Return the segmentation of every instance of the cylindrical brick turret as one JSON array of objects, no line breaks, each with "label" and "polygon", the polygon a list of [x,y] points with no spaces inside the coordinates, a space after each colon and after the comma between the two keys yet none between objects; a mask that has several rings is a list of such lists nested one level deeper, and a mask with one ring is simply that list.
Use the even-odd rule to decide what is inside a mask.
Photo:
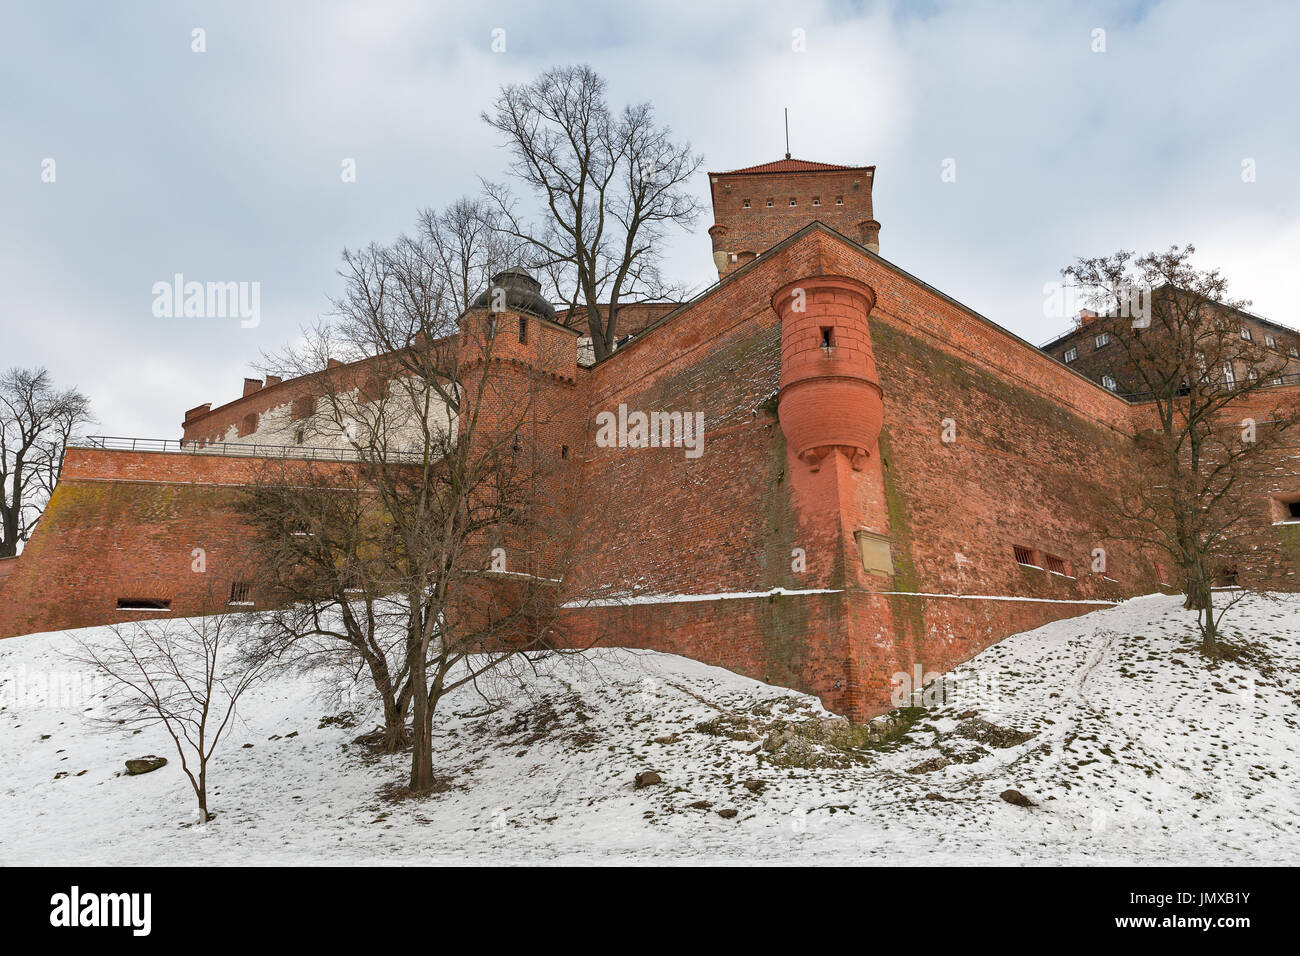
[{"label": "cylindrical brick turret", "polygon": [[875,292],[861,281],[839,276],[812,276],[789,284],[772,296],[772,305],[782,319],[782,352],[778,415],[785,437],[797,456],[817,470],[825,457],[837,449],[846,455],[857,470],[875,449],[883,421],[883,403],[868,329],[868,316],[875,303]]}]

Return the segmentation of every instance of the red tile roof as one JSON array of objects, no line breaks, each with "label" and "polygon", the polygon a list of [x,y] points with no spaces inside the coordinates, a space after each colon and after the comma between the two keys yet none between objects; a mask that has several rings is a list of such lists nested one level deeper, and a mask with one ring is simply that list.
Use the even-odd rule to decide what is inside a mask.
[{"label": "red tile roof", "polygon": [[863,167],[831,164],[788,158],[744,168],[712,174],[717,175],[779,173],[814,171],[843,171],[859,169],[864,170],[875,169],[870,166]]}]

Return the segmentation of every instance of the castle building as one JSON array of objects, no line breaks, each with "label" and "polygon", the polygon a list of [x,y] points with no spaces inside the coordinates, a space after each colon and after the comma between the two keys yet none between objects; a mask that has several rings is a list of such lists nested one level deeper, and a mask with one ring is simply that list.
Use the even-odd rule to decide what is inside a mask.
[{"label": "castle building", "polygon": [[[1063,353],[1090,336],[1086,324],[1043,351],[881,256],[872,199],[875,168],[809,162],[788,158],[709,176],[715,222],[709,233],[720,281],[686,303],[644,308],[618,350],[599,362],[581,361],[581,332],[555,313],[526,274],[499,277],[512,291],[502,313],[481,302],[464,317],[467,338],[489,321],[511,346],[500,367],[535,370],[553,425],[538,438],[562,463],[573,495],[594,490],[609,504],[585,525],[595,547],[582,573],[630,601],[567,601],[566,628],[571,635],[680,654],[816,694],[831,708],[859,720],[889,709],[899,675],[941,673],[1008,635],[1176,583],[1159,555],[1096,523],[1101,504],[1141,480],[1134,438],[1153,424],[1149,406],[1126,397]],[[327,440],[301,434],[315,398],[311,377],[245,381],[241,396],[217,408],[203,404],[184,413],[182,443],[113,443],[70,448],[60,482],[25,553],[0,573],[0,636],[193,612],[214,580],[239,608],[265,601],[257,581],[236,577],[244,535],[230,503],[266,444],[317,449]],[[1263,466],[1246,491],[1252,562],[1237,571],[1244,580],[1294,590],[1300,566],[1300,480],[1289,447]],[[599,429],[634,414],[700,422],[697,447],[598,442]],[[382,377],[361,363],[335,371],[354,376],[359,394],[384,388]],[[1258,402],[1300,400],[1296,385],[1259,392]],[[1288,349],[1300,337],[1264,324]],[[193,572],[193,555],[202,551],[206,571]]]}]

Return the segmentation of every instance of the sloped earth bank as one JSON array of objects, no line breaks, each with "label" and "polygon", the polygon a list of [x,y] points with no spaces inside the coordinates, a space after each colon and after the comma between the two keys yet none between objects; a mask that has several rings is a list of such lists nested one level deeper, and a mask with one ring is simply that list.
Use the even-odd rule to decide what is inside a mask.
[{"label": "sloped earth bank", "polygon": [[[1172,597],[1152,596],[1010,638],[953,672],[920,703],[865,728],[853,728],[823,711],[817,700],[679,657],[619,650],[547,659],[495,710],[466,689],[443,704],[435,754],[444,789],[423,799],[386,797],[405,780],[406,757],[376,757],[355,739],[375,726],[373,712],[324,708],[318,684],[284,674],[256,688],[213,766],[212,823],[192,826],[193,796],[162,731],[103,731],[91,722],[99,696],[58,654],[66,635],[36,635],[0,642],[0,864],[46,864],[649,861],[939,863],[1296,863],[1300,858],[1298,694],[1300,690],[1300,598],[1251,598],[1229,613],[1228,631],[1237,659],[1209,662],[1196,649],[1192,619]],[[140,776],[125,775],[126,759],[168,756],[167,766]],[[64,700],[48,701],[50,673],[63,675]]]}]

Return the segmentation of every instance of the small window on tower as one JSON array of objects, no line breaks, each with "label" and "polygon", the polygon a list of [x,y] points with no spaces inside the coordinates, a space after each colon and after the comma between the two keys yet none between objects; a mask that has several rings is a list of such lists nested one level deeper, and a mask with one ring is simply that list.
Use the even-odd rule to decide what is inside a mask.
[{"label": "small window on tower", "polygon": [[821,348],[828,349],[834,348],[834,327],[821,327]]},{"label": "small window on tower", "polygon": [[561,445],[561,458],[567,460],[569,456],[569,447],[566,445]]},{"label": "small window on tower", "polygon": [[751,204],[749,200],[747,200],[747,199],[743,201],[743,208],[747,208],[745,209],[751,208]]},{"label": "small window on tower", "polygon": [[774,206],[774,202],[773,200],[769,198],[766,202],[766,207],[770,207],[769,208]]},{"label": "small window on tower", "polygon": [[836,198],[836,205],[844,205],[842,196],[840,196]]},{"label": "small window on tower", "polygon": [[793,207],[798,205],[797,204],[797,199],[793,197],[790,200],[789,205]]},{"label": "small window on tower", "polygon": [[819,197],[813,197],[812,202],[812,206],[820,206],[821,202]]},{"label": "small window on tower", "polygon": [[527,332],[528,334],[527,318],[523,316],[519,316],[519,324],[518,341],[523,344],[527,344]]}]

